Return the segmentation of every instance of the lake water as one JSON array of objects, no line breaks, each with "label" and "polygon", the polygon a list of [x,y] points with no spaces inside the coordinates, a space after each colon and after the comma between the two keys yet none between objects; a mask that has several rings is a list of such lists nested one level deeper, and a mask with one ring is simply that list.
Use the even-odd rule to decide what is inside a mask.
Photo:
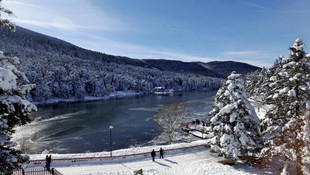
[{"label": "lake water", "polygon": [[[142,146],[163,143],[160,139],[160,130],[157,125],[152,119],[159,108],[168,102],[185,102],[192,114],[185,120],[190,121],[197,118],[205,120],[209,119],[208,113],[212,108],[214,97],[217,91],[195,91],[191,92],[185,92],[171,96],[157,96],[153,95],[147,96],[138,96],[83,103],[50,105],[45,107],[40,107],[34,115],[34,121],[27,125],[16,128],[16,132],[13,136],[13,140],[21,144],[26,145],[31,153],[40,153],[46,149],[53,153],[76,153],[87,152],[110,151],[110,135],[109,126],[113,125],[112,133],[113,149],[121,149],[133,146]],[[183,132],[176,138],[180,141],[189,141],[197,139]]]}]

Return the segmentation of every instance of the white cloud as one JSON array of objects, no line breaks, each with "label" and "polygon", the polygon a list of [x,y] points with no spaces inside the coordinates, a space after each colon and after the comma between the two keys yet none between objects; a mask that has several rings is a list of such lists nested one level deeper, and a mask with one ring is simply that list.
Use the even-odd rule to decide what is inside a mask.
[{"label": "white cloud", "polygon": [[[201,61],[199,62],[220,61],[235,61],[242,62],[261,67],[268,67],[271,65],[263,60],[256,60],[235,58],[229,57],[226,55],[218,57],[203,56],[199,56],[187,53],[183,53],[169,49],[165,48],[152,48],[145,46],[138,45],[129,43],[120,42],[116,42],[104,37],[93,35],[86,34],[88,35],[84,37],[88,40],[75,40],[74,43],[79,43],[78,45],[85,48],[94,50],[109,54],[141,59],[159,59],[178,60],[186,62]],[[244,55],[245,53],[250,54],[259,53],[259,51],[243,51]],[[240,54],[243,52],[230,52],[236,54]]]},{"label": "white cloud", "polygon": [[52,28],[50,27],[56,28],[60,30],[75,30],[79,29],[94,30],[109,30],[99,26],[95,26],[87,25],[89,26],[81,25],[77,25],[67,18],[60,17],[56,17],[51,21],[46,22],[34,20],[20,19],[12,19],[12,21],[18,24],[26,24],[34,26],[36,26],[44,28]]},{"label": "white cloud", "polygon": [[273,64],[271,64],[269,59],[267,58],[276,58],[275,55],[269,52],[265,51],[253,50],[249,50],[251,51],[227,51],[222,54],[226,59],[226,60],[228,59],[243,62],[253,65],[261,67],[269,67]]},{"label": "white cloud", "polygon": [[[66,41],[73,43],[84,48],[103,52],[109,54],[127,56],[132,58],[147,59],[162,59],[179,60],[187,62],[196,61],[206,62],[211,61],[224,61],[228,59],[235,61],[242,61],[251,64],[262,66],[266,65],[264,62],[248,60],[244,58],[263,56],[265,53],[258,51],[229,51],[222,53],[220,53],[218,57],[200,55],[196,55],[191,53],[181,53],[183,52],[165,48],[154,48],[126,42],[120,42],[114,41],[103,35],[104,31],[120,32],[121,31],[136,31],[133,26],[119,19],[115,16],[104,11],[104,8],[95,6],[88,1],[82,0],[52,0],[48,1],[28,0],[18,1],[20,0],[15,0],[13,1],[2,1],[7,7],[15,13],[16,17],[14,20],[18,25],[23,24],[32,26],[29,29],[44,33],[48,35],[55,36]],[[53,30],[48,30],[45,28],[50,28]],[[102,36],[98,36],[99,31]],[[250,5],[255,6],[255,4],[247,4]],[[260,7],[256,5],[258,9]]]},{"label": "white cloud", "polygon": [[33,20],[20,19],[16,19],[13,21],[19,24],[26,24],[30,25],[37,26],[45,28],[53,27],[56,28],[69,30],[73,30],[77,28],[73,23],[66,19],[60,19],[59,17],[58,21],[50,22],[45,22]]},{"label": "white cloud", "polygon": [[267,68],[272,66],[272,64],[263,60],[247,60],[239,59],[237,60],[233,60],[236,61],[246,63],[254,66],[263,67]]},{"label": "white cloud", "polygon": [[96,7],[88,1],[78,0],[70,0],[62,1],[64,0],[42,1],[28,0],[26,1],[2,1],[9,9],[13,11],[16,17],[14,21],[18,24],[26,24],[35,26],[40,27],[48,28],[53,27],[61,30],[63,29],[67,30],[86,29],[91,30],[110,31],[114,31],[127,30],[131,27],[126,23],[104,12],[103,9]]},{"label": "white cloud", "polygon": [[259,4],[247,1],[238,1],[246,5],[254,7],[259,9],[263,9],[263,10],[267,9],[267,8]]},{"label": "white cloud", "polygon": [[251,56],[260,54],[263,52],[257,51],[228,51],[223,53],[225,54],[223,55],[234,56]]}]

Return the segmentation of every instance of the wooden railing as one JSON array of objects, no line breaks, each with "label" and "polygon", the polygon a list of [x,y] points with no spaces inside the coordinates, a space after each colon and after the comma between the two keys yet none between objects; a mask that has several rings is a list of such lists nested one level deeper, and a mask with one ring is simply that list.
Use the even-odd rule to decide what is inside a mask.
[{"label": "wooden railing", "polygon": [[[112,159],[116,159],[120,158],[125,159],[130,157],[143,156],[150,156],[150,152],[144,152],[140,153],[130,154],[124,155],[120,155],[109,157],[111,156],[95,157],[87,157],[73,158],[69,158],[53,159],[53,162],[64,162],[69,161],[73,163],[80,162],[84,162],[96,160],[97,161],[107,160]],[[28,169],[22,170],[24,169],[14,171],[13,174],[14,175],[64,175],[59,172],[59,171],[54,168],[53,168],[49,171],[43,168],[39,169]],[[182,151],[186,150],[205,146],[205,144],[203,144],[201,145],[192,146],[177,148],[169,149],[165,149],[165,153],[178,151]],[[45,160],[43,159],[41,160],[31,160],[29,161],[33,164],[41,164],[45,163]],[[7,175],[5,174],[4,174],[0,172],[0,175]],[[158,152],[160,151],[155,151]]]},{"label": "wooden railing", "polygon": [[[39,169],[22,169],[13,171],[13,174],[11,175],[64,175],[59,172],[59,171],[54,168],[53,168],[49,171],[43,168]],[[5,175],[7,174],[1,173],[0,174],[1,175]]]},{"label": "wooden railing", "polygon": [[[139,153],[123,155],[118,155],[110,157],[111,156],[95,157],[89,157],[71,158],[67,158],[53,159],[53,162],[63,162],[68,161],[73,163],[76,162],[84,162],[96,160],[99,161],[112,159],[116,159],[120,158],[125,159],[129,157],[144,156],[150,156],[150,153],[152,152],[142,152],[144,153]],[[205,144],[200,145],[192,146],[178,148],[168,149],[163,150],[167,153],[168,152],[173,152],[183,150],[183,151],[186,150],[205,146]],[[42,159],[43,160],[30,160],[31,163],[37,165],[42,164],[46,161]],[[160,151],[155,151],[158,152]]]},{"label": "wooden railing", "polygon": [[63,175],[63,174],[59,172],[59,171],[54,168],[52,168],[52,174],[55,175]]}]

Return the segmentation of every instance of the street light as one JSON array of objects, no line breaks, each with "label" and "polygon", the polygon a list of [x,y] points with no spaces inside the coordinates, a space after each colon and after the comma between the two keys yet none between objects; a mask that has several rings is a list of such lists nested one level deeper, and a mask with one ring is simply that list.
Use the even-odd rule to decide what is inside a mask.
[{"label": "street light", "polygon": [[112,157],[112,132],[113,126],[112,125],[109,127],[110,131],[110,157]]}]

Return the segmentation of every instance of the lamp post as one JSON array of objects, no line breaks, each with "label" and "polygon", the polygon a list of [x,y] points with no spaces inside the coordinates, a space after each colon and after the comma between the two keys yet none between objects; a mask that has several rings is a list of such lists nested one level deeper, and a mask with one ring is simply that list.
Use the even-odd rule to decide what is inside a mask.
[{"label": "lamp post", "polygon": [[113,126],[112,125],[109,127],[110,131],[110,157],[112,157],[112,132]]}]

